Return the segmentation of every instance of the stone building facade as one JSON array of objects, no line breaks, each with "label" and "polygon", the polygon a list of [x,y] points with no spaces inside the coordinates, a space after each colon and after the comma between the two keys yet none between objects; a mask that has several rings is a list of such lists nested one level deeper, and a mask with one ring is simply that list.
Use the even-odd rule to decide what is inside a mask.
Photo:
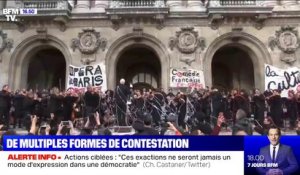
[{"label": "stone building facade", "polygon": [[0,1],[0,9],[15,8],[37,8],[37,15],[24,14],[17,16],[18,22],[6,21],[6,17],[1,9],[0,38],[0,84],[9,84],[13,89],[24,88],[43,88],[51,86],[59,86],[63,88],[67,82],[68,65],[80,66],[85,64],[102,63],[106,65],[108,88],[113,90],[119,78],[123,77],[129,82],[143,86],[161,87],[166,90],[169,88],[170,72],[171,68],[195,69],[204,71],[205,85],[223,88],[256,88],[264,89],[265,63],[281,68],[300,67],[299,33],[300,27],[300,0],[246,0],[242,1],[234,0],[89,0],[50,0],[46,1],[22,0]]}]

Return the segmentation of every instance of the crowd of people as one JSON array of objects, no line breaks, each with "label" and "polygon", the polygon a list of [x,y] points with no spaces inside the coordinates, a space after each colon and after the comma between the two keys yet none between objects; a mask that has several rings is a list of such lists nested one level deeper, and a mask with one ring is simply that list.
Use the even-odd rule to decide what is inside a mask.
[{"label": "crowd of people", "polygon": [[214,88],[208,89],[196,89],[192,90],[188,93],[168,91],[167,93],[160,89],[134,89],[126,84],[124,79],[121,79],[119,85],[113,90],[108,90],[102,93],[101,89],[94,87],[87,87],[86,91],[71,88],[65,91],[61,91],[55,87],[50,90],[35,91],[31,90],[18,90],[14,92],[10,91],[8,85],[4,85],[0,94],[0,127],[1,133],[14,134],[14,128],[22,128],[27,130],[31,134],[53,135],[64,134],[112,134],[111,128],[115,126],[132,126],[138,135],[159,135],[157,134],[180,135],[190,134],[197,135],[218,135],[222,127],[231,129],[233,135],[251,135],[255,131],[261,134],[265,133],[269,127],[275,125],[282,128],[288,127],[300,134],[300,124],[299,120],[300,110],[300,92],[289,91],[288,97],[281,97],[279,90],[273,90],[261,92],[257,89],[252,93],[248,93],[244,90],[237,90],[235,89],[230,92],[224,92]]}]

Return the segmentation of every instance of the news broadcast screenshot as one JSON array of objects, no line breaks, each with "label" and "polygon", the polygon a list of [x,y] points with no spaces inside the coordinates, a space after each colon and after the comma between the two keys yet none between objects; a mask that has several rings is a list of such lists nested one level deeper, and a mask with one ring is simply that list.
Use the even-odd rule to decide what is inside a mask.
[{"label": "news broadcast screenshot", "polygon": [[300,24],[300,0],[0,0],[0,174],[23,175],[135,174],[168,174],[177,175],[188,174],[215,175],[300,175]]}]

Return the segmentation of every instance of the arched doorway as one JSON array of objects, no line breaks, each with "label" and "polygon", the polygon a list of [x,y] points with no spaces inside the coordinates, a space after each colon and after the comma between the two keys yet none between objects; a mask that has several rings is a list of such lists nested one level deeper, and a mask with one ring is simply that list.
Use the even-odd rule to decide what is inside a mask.
[{"label": "arched doorway", "polygon": [[135,46],[127,49],[121,54],[118,60],[117,65],[117,85],[120,78],[125,78],[126,82],[131,83],[134,89],[138,89],[142,90],[144,88],[148,89],[152,88],[158,88],[162,86],[160,85],[161,79],[161,67],[159,59],[155,53],[151,49],[144,47],[139,46]]},{"label": "arched doorway", "polygon": [[46,48],[48,49],[43,49],[38,51],[33,55],[29,58],[29,62],[27,74],[27,88],[34,89],[48,89],[54,87],[54,86],[64,90],[65,86],[66,64],[63,54],[58,50],[54,48]]},{"label": "arched doorway", "polygon": [[[239,49],[241,51],[247,54],[251,61],[253,65],[253,71],[254,83],[255,87],[260,89],[264,89],[264,64],[272,64],[272,60],[267,48],[264,43],[254,36],[247,33],[238,31],[233,31],[235,32],[230,32],[222,35],[215,39],[208,47],[205,54],[203,61],[203,67],[205,78],[205,83],[207,86],[212,87],[214,83],[213,82],[213,59],[215,58],[215,54],[220,50],[231,48]],[[223,69],[223,73],[231,71],[227,69],[225,64],[225,66],[219,66],[220,70]],[[232,78],[229,72],[229,78],[226,77],[223,81],[232,82],[230,81]],[[232,88],[235,84],[232,83]],[[218,66],[216,63],[214,67]],[[229,86],[231,86],[229,82]]]},{"label": "arched doorway", "polygon": [[[170,60],[170,56],[168,50],[162,42],[157,38],[149,34],[143,33],[134,32],[123,36],[119,38],[114,42],[112,44],[108,50],[106,56],[105,60],[106,60],[107,73],[109,81],[108,82],[108,89],[114,89],[119,82],[118,78],[118,74],[119,70],[117,68],[120,60],[121,62],[123,56],[125,52],[130,52],[130,51],[142,49],[150,51],[153,56],[154,54],[159,64],[160,70],[154,72],[159,72],[158,80],[157,81],[158,87],[164,88],[165,92],[168,88],[169,80]],[[143,64],[148,66],[152,64]]]},{"label": "arched doorway", "polygon": [[223,90],[227,91],[235,88],[249,90],[255,88],[254,81],[254,69],[252,61],[248,53],[238,47],[234,46],[225,46],[221,48],[214,54],[213,59],[211,64],[212,68],[212,79],[213,87]]},{"label": "arched doorway", "polygon": [[[37,59],[33,59],[39,55],[43,55],[44,52],[49,55],[52,55],[48,57],[49,64],[56,64],[54,65],[60,68],[54,70],[58,71],[61,78],[61,88],[64,88],[67,82],[65,77],[68,75],[68,71],[67,66],[71,64],[72,57],[69,51],[69,47],[61,40],[51,35],[47,35],[47,40],[45,41],[40,39],[41,36],[35,35],[25,39],[18,45],[16,47],[11,57],[9,65],[9,72],[8,83],[13,90],[25,88],[28,88],[28,79],[38,75],[36,74],[33,76],[28,75],[29,71],[30,64],[34,65]],[[36,88],[36,85],[33,85],[33,88]],[[66,66],[63,69],[62,65]],[[57,85],[54,80],[54,85]],[[54,61],[58,59],[60,61]],[[35,82],[30,84],[36,84]],[[30,67],[36,67],[32,66]],[[58,85],[59,88],[59,82]]]}]

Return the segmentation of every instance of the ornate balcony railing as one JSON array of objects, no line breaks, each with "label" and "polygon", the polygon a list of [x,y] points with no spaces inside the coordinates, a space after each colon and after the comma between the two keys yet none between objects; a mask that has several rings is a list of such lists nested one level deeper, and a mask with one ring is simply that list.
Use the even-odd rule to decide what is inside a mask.
[{"label": "ornate balcony railing", "polygon": [[110,3],[110,8],[142,8],[161,7],[165,7],[165,3],[164,0],[112,0]]},{"label": "ornate balcony railing", "polygon": [[30,0],[23,0],[21,6],[21,8],[33,8],[37,9],[37,15],[35,16],[70,16],[72,8],[68,1],[69,0],[44,0],[40,1]]},{"label": "ornate balcony railing", "polygon": [[219,2],[221,6],[252,6],[256,5],[256,0],[220,0]]},{"label": "ornate balcony railing", "polygon": [[109,6],[110,7],[106,10],[108,15],[120,15],[124,16],[133,15],[139,14],[137,15],[144,15],[163,14],[167,14],[168,12],[168,8],[167,8],[164,0],[111,0]]},{"label": "ornate balcony railing", "polygon": [[117,29],[123,18],[134,18],[139,17],[146,18],[155,20],[158,24],[158,28],[161,28],[166,15],[169,13],[169,9],[166,5],[164,0],[111,0],[109,6],[110,7],[106,9],[106,13],[110,18],[114,25],[114,28]]},{"label": "ornate balcony railing", "polygon": [[262,0],[210,0],[209,3],[208,10],[209,14],[215,13],[220,14],[241,14],[245,15],[250,14],[267,13],[271,13],[273,7],[270,7],[262,6]]}]

